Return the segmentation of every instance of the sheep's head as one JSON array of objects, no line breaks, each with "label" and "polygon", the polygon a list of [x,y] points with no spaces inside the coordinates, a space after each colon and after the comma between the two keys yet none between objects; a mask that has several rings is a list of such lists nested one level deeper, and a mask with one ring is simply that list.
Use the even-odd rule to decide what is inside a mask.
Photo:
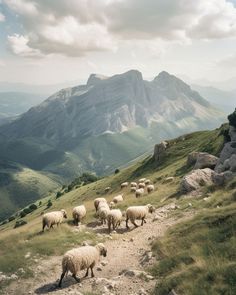
[{"label": "sheep's head", "polygon": [[106,257],[107,255],[107,250],[103,243],[100,243],[96,245],[96,247],[99,251],[100,255]]},{"label": "sheep's head", "polygon": [[67,218],[67,212],[63,209],[60,211],[63,213],[63,217],[66,218]]},{"label": "sheep's head", "polygon": [[155,212],[155,207],[150,204],[147,205],[149,213],[151,213]]}]

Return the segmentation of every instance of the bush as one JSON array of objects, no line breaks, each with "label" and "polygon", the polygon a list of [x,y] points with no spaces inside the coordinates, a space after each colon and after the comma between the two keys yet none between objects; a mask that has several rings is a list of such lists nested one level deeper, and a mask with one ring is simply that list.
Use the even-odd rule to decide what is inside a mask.
[{"label": "bush", "polygon": [[115,170],[115,174],[117,174],[121,171],[118,169],[117,169]]},{"label": "bush", "polygon": [[25,217],[27,214],[23,211],[21,211],[19,215],[20,215],[21,218]]},{"label": "bush", "polygon": [[37,209],[38,208],[36,204],[31,204],[29,207],[29,209],[33,211]]},{"label": "bush", "polygon": [[27,207],[28,208],[24,208],[23,211],[26,215],[32,212],[32,210],[31,209]]},{"label": "bush", "polygon": [[15,220],[15,216],[10,216],[12,217],[9,217],[8,221],[10,222],[14,220]]},{"label": "bush", "polygon": [[52,206],[52,202],[53,201],[49,200],[48,199],[47,208],[50,208]]},{"label": "bush", "polygon": [[56,194],[56,199],[60,198],[63,194],[61,191],[58,191]]},{"label": "bush", "polygon": [[42,204],[42,201],[39,201],[39,206],[43,205]]},{"label": "bush", "polygon": [[234,111],[234,112],[228,116],[229,123],[230,125],[235,127],[236,129],[236,107]]},{"label": "bush", "polygon": [[27,221],[23,220],[18,220],[20,221],[16,221],[14,228],[16,228],[24,225],[27,224]]}]

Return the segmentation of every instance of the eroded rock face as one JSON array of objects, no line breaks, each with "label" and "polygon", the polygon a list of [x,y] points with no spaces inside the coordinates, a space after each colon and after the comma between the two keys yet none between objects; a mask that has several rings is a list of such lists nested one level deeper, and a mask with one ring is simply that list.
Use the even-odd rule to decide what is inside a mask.
[{"label": "eroded rock face", "polygon": [[213,176],[215,172],[212,170],[208,168],[204,168],[206,169],[199,169],[191,171],[190,173],[183,177],[182,181],[181,182],[181,190],[184,192],[190,192],[194,190],[200,189],[201,187],[205,185],[209,185],[213,184]]},{"label": "eroded rock face", "polygon": [[211,169],[215,168],[215,167],[217,163],[219,158],[210,154],[206,153],[198,153],[194,169],[212,168]]},{"label": "eroded rock face", "polygon": [[187,161],[187,165],[190,166],[195,164],[197,160],[198,154],[199,156],[200,152],[193,151],[195,152],[191,152],[188,156]]},{"label": "eroded rock face", "polygon": [[154,148],[154,157],[156,162],[158,162],[164,157],[166,148],[167,148],[168,143],[164,141],[159,144],[156,144]]}]

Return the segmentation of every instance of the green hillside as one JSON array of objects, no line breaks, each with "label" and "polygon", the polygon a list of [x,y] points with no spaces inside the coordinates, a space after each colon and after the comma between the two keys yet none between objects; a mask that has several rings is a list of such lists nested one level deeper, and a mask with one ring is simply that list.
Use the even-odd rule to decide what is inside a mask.
[{"label": "green hillside", "polygon": [[[95,182],[79,187],[75,186],[69,193],[62,193],[58,199],[55,193],[49,195],[36,204],[38,208],[23,218],[28,224],[14,229],[15,222],[22,219],[16,214],[16,219],[1,226],[0,231],[0,271],[7,273],[16,273],[23,264],[26,271],[22,276],[26,277],[33,276],[31,265],[35,262],[31,259],[26,260],[25,256],[29,251],[32,256],[38,255],[43,258],[63,254],[65,250],[69,249],[85,240],[98,241],[94,231],[87,228],[78,234],[73,229],[71,222],[71,211],[74,206],[84,203],[88,212],[85,222],[90,223],[95,221],[93,201],[98,196],[105,197],[110,201],[120,190],[120,184],[124,181],[135,181],[142,177],[150,178],[157,189],[150,195],[145,194],[142,198],[137,199],[130,193],[128,189],[124,190],[125,199],[118,207],[123,210],[132,204],[144,204],[151,203],[159,208],[167,204],[175,202],[177,209],[170,212],[169,218],[179,218],[194,211],[194,215],[190,221],[181,223],[170,229],[164,237],[153,242],[152,247],[157,260],[148,270],[153,274],[157,282],[154,292],[156,294],[167,294],[173,287],[178,294],[234,294],[236,286],[235,262],[235,226],[236,208],[235,204],[236,184],[235,178],[224,187],[206,187],[204,192],[199,197],[186,197],[179,192],[180,179],[192,168],[186,165],[187,155],[192,151],[206,151],[218,156],[224,142],[224,127],[211,131],[196,132],[170,141],[165,158],[158,165],[151,156],[146,158],[127,168],[123,169],[118,173],[101,179]],[[69,221],[62,224],[61,228],[41,234],[41,213],[62,208],[66,209],[69,213]],[[108,186],[112,187],[109,194],[105,194],[104,189]],[[174,177],[172,182],[166,183],[166,177]],[[47,209],[48,199],[53,203],[51,207]],[[116,238],[122,240],[122,234]],[[207,195],[207,201],[203,200]]]}]

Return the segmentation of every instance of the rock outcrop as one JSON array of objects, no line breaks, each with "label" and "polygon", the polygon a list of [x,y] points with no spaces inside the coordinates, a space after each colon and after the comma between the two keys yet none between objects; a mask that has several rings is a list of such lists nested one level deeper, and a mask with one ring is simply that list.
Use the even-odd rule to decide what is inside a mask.
[{"label": "rock outcrop", "polygon": [[194,168],[197,169],[209,168],[214,169],[217,163],[219,158],[215,156],[208,153],[204,153],[200,152],[197,156],[196,162]]},{"label": "rock outcrop", "polygon": [[164,141],[159,144],[156,144],[154,148],[154,158],[156,162],[157,162],[161,161],[165,154],[165,151],[167,147],[168,143]]}]

